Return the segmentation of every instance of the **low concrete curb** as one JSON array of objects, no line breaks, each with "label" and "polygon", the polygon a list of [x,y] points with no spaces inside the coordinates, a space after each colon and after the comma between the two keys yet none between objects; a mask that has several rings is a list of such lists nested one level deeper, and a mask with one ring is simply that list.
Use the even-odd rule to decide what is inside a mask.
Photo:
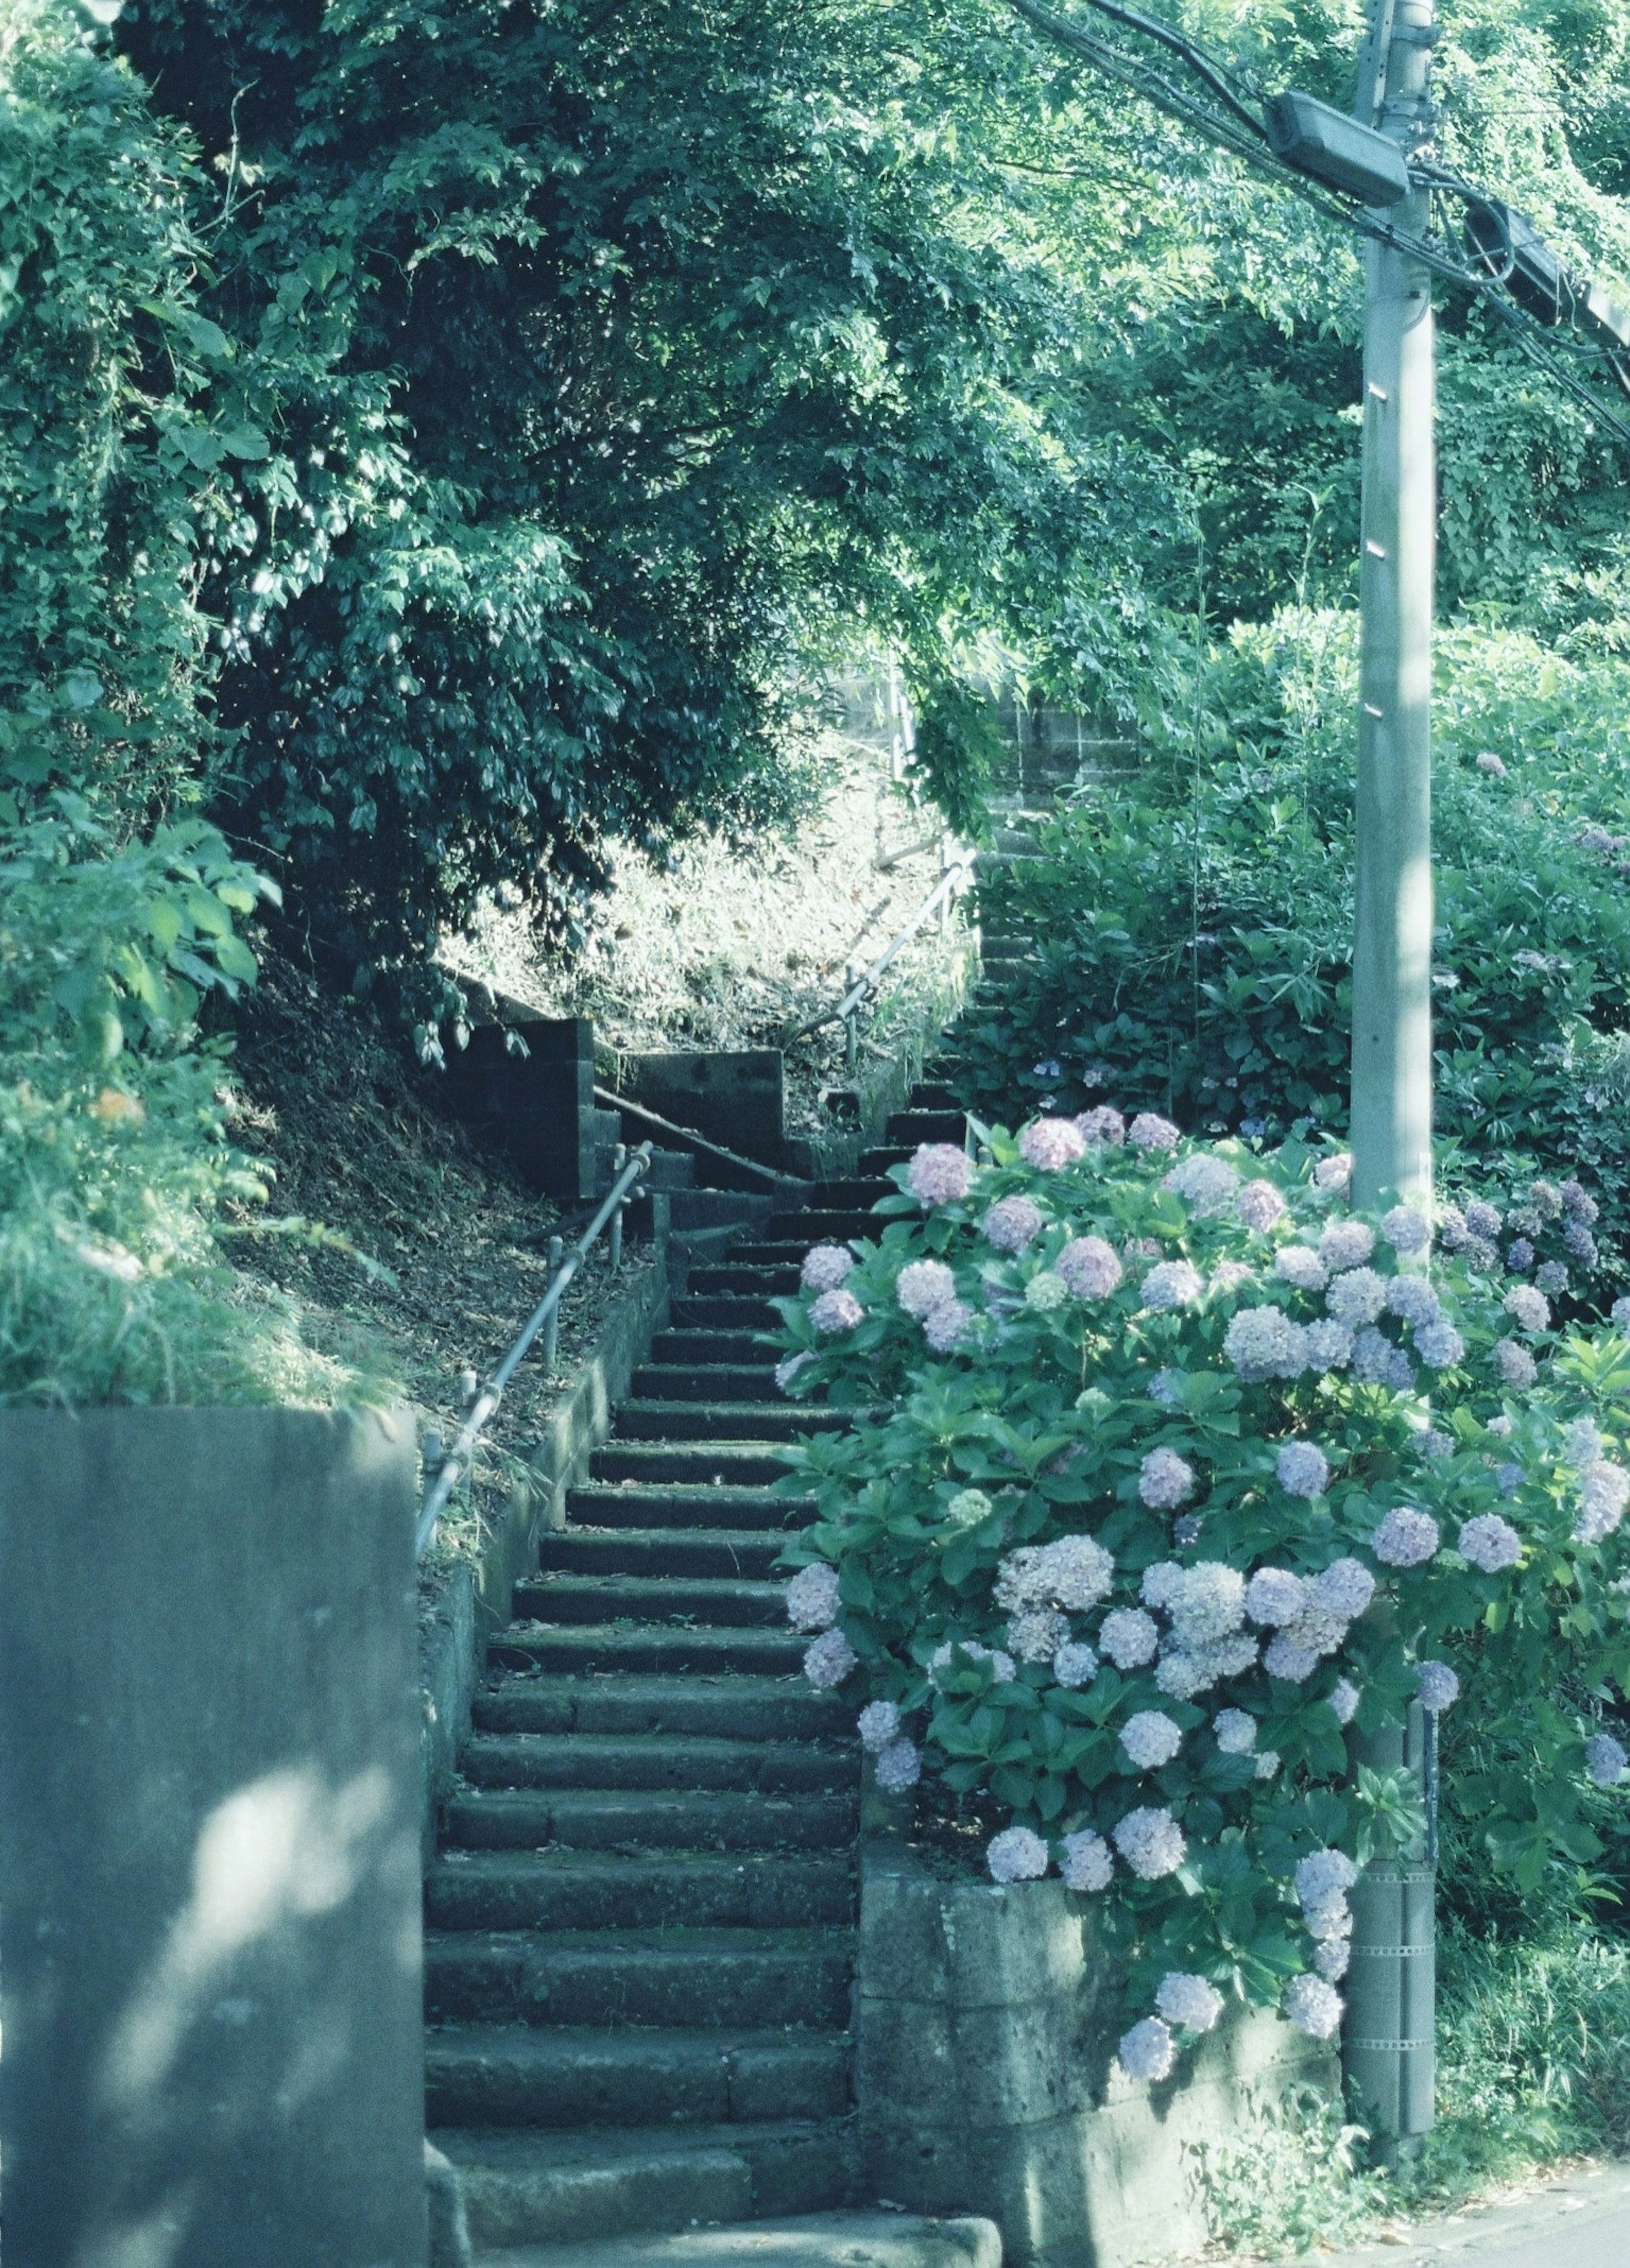
[{"label": "low concrete curb", "polygon": [[1112,2060],[1120,2023],[1119,1978],[1094,1928],[1088,1904],[1052,1881],[1004,1886],[937,1877],[898,1843],[864,1844],[856,2005],[857,2080],[864,2194],[884,2196],[914,2212],[985,2214],[1001,2228],[1007,2268],[1129,2268],[1201,2249],[1206,2240],[1196,2148],[1236,2130],[1251,2092],[1274,2095],[1298,2082],[1339,2093],[1337,2055],[1261,2013],[1228,2020],[1160,2087],[1131,2082]]},{"label": "low concrete curb", "polygon": [[660,1207],[653,1259],[616,1297],[574,1382],[527,1461],[527,1478],[511,1495],[477,1561],[457,1567],[437,1602],[433,1619],[421,1639],[423,1802],[422,1842],[425,1864],[434,1856],[439,1809],[452,1785],[459,1750],[468,1734],[471,1710],[490,1633],[510,1620],[513,1584],[535,1569],[538,1541],[543,1531],[564,1525],[566,1491],[586,1477],[590,1455],[609,1433],[614,1410],[668,1314],[670,1269],[665,1206]]}]

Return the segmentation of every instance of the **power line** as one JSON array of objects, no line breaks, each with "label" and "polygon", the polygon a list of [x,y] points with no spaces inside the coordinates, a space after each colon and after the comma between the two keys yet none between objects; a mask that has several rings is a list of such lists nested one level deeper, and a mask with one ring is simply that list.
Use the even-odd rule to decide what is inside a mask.
[{"label": "power line", "polygon": [[[1249,108],[1249,98],[1261,99],[1260,88],[1225,65],[1177,30],[1111,0],[1086,0],[1095,11],[1166,47],[1181,58],[1227,107],[1221,111],[1195,91],[1175,81],[1149,60],[1060,16],[1037,0],[1007,0],[1010,7],[1047,37],[1082,55],[1090,63],[1346,231],[1403,254],[1483,304],[1525,355],[1630,451],[1630,420],[1612,408],[1563,356],[1546,326],[1515,300],[1505,287],[1511,264],[1497,277],[1484,261],[1473,261],[1450,236],[1407,230],[1297,170],[1274,153],[1264,126]],[[1447,166],[1418,164],[1411,170],[1424,180],[1439,208],[1450,198],[1497,212],[1504,210]],[[1599,359],[1630,392],[1630,379],[1614,349],[1569,340],[1567,348],[1578,360]]]}]

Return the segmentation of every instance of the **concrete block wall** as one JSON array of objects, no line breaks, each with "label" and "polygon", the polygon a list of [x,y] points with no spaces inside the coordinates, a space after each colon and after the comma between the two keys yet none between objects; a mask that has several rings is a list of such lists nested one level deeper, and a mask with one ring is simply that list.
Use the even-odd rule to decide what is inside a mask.
[{"label": "concrete block wall", "polygon": [[1154,2088],[1128,2080],[1112,2061],[1122,2019],[1119,1976],[1095,1935],[1089,1905],[1055,1881],[1006,1886],[936,1877],[903,1845],[878,1842],[864,1848],[856,2002],[856,2081],[865,2191],[918,2212],[967,2212],[992,2217],[1002,2229],[1007,2268],[1134,2268],[1199,2249],[1206,2240],[1197,2148],[1239,2126],[1253,2095],[1273,2096],[1299,2081],[1339,2093],[1337,2056],[1270,2016],[1239,2014],[1184,2058],[1172,2080]]}]

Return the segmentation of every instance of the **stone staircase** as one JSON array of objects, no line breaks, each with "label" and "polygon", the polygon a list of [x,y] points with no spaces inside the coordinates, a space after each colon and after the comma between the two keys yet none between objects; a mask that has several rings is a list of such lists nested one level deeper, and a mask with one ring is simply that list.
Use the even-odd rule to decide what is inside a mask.
[{"label": "stone staircase", "polygon": [[697,1222],[707,1241],[584,1486],[571,1493],[566,1527],[543,1538],[538,1572],[515,1587],[513,1623],[495,1638],[426,1894],[427,2111],[432,2139],[461,2172],[477,2258],[491,2268],[712,2268],[772,2258],[778,2268],[1000,2268],[1000,2239],[989,2221],[921,2220],[862,2199],[855,2143],[850,2040],[860,1778],[851,1705],[806,1685],[773,1566],[786,1535],[814,1507],[770,1492],[795,1434],[848,1423],[847,1413],[788,1405],[774,1388],[771,1297],[793,1291],[809,1245],[874,1233],[885,1168],[925,1140],[963,1140],[965,1123],[947,1088],[919,1086],[852,1179],[821,1186],[810,1204],[778,1213],[757,1200],[751,1226]]}]

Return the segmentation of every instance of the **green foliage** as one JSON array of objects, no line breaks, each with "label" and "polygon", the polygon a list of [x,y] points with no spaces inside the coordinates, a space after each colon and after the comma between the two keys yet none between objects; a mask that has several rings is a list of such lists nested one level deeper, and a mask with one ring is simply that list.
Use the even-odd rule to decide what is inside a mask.
[{"label": "green foliage", "polygon": [[231,1148],[227,1048],[199,1039],[196,1019],[206,998],[253,980],[255,964],[235,929],[267,887],[198,820],[162,826],[148,841],[120,843],[82,799],[55,793],[32,819],[0,825],[0,1403],[332,1399],[379,1390],[311,1356],[281,1312],[248,1309],[234,1291],[216,1233],[221,1210],[263,1204],[266,1185]]},{"label": "green foliage", "polygon": [[[1266,1160],[1230,1144],[1169,1160],[1172,1130],[1144,1121],[1128,1148],[1041,1120],[1014,1142],[998,1128],[972,1174],[935,1152],[901,1169],[893,1219],[850,1269],[823,1250],[808,1272],[843,1285],[784,1302],[788,1388],[850,1406],[852,1424],[805,1442],[786,1487],[815,1496],[820,1514],[787,1556],[837,1570],[837,1619],[860,1696],[895,1702],[922,1742],[922,1766],[958,1796],[983,1790],[1072,1868],[1074,1836],[1108,1837],[1140,1807],[1156,1806],[1183,1837],[1153,1868],[1123,1848],[1100,1913],[1127,1955],[1134,2007],[1171,1971],[1207,1977],[1227,1994],[1270,2005],[1311,1958],[1286,1885],[1298,1859],[1332,1845],[1364,1859],[1419,1840],[1419,1807],[1394,1775],[1351,1771],[1344,1723],[1372,1732],[1398,1713],[1426,1664],[1447,1656],[1465,1684],[1467,1714],[1522,1748],[1522,1769],[1468,1774],[1460,1793],[1491,1864],[1526,1893],[1556,1860],[1589,1867],[1604,1854],[1583,1761],[1595,1706],[1630,1697],[1630,1639],[1617,1513],[1605,1527],[1581,1513],[1592,1491],[1630,1489],[1598,1462],[1620,1438],[1630,1350],[1617,1331],[1563,1339],[1534,1287],[1509,1292],[1457,1226],[1429,1280],[1410,1258],[1427,1226],[1405,1207],[1384,1217],[1382,1240],[1341,1211],[1341,1173],[1295,1145]],[[1170,1626],[1131,1645],[1103,1617],[1143,1605],[1169,1615]],[[1288,1603],[1246,1592],[1244,1578],[1265,1568],[1302,1576]],[[1387,1540],[1398,1506],[1428,1518],[1413,1554]],[[1221,1703],[1249,1719],[1238,1749],[1210,1721]],[[816,1641],[808,1674],[823,1683],[836,1632]],[[1168,1754],[1137,1754],[1151,1712]],[[1036,1548],[1065,1552],[1074,1572],[1047,1572]],[[1589,1708],[1550,1698],[1571,1678]]]},{"label": "green foliage", "polygon": [[[1350,1040],[1352,898],[1351,704],[1356,695],[1352,618],[1294,612],[1235,637],[1208,658],[1199,755],[1188,733],[1169,730],[1143,771],[1123,787],[1092,790],[1044,832],[1044,860],[1008,871],[985,887],[987,919],[1034,938],[1035,958],[969,1032],[969,1096],[986,1112],[1010,1109],[1016,1096],[1070,1110],[1094,1100],[1107,1080],[1126,1101],[1162,1108],[1189,1126],[1278,1139],[1293,1128],[1345,1126]],[[1630,828],[1629,676],[1619,659],[1558,652],[1522,634],[1462,629],[1440,640],[1435,822],[1438,918],[1434,976],[1439,1134],[1462,1161],[1450,1174],[1587,1169],[1603,1193],[1607,1233],[1616,1247],[1630,1243],[1629,1123],[1622,1034],[1630,1024],[1630,922],[1623,884]]]}]

